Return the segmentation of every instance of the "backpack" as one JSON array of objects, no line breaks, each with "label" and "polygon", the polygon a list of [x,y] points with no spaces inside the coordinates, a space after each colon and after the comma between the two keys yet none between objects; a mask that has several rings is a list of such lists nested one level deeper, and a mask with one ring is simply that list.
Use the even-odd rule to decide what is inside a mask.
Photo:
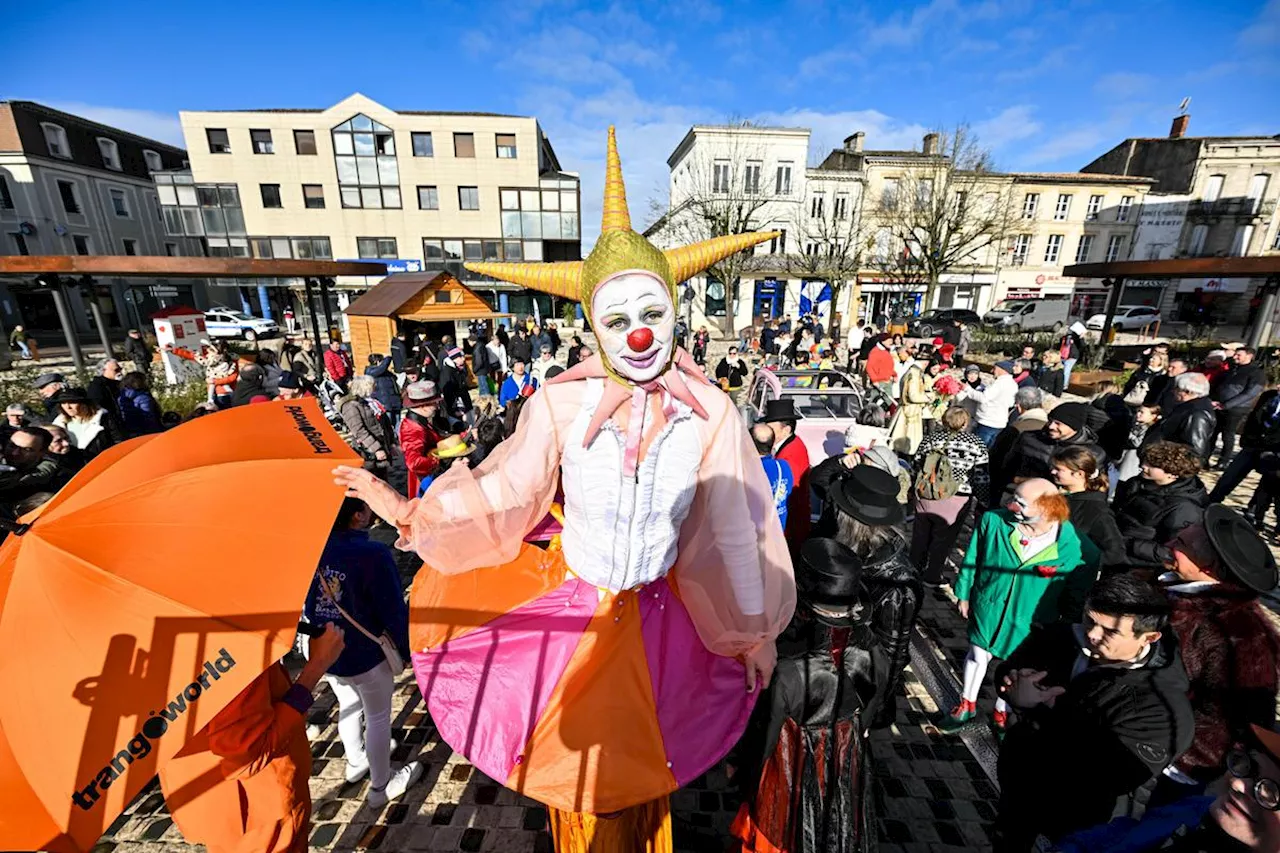
[{"label": "backpack", "polygon": [[942,500],[955,496],[961,487],[954,474],[950,459],[940,449],[930,451],[925,458],[915,485],[916,492],[919,497],[926,500]]}]

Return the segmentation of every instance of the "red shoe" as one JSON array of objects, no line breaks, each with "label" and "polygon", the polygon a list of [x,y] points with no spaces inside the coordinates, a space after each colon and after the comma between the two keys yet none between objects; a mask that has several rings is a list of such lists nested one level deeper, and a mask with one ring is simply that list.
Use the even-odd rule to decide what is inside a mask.
[{"label": "red shoe", "polygon": [[998,739],[1002,738],[1006,732],[1008,727],[1008,712],[995,710],[992,715],[992,726]]},{"label": "red shoe", "polygon": [[947,717],[942,720],[939,727],[942,731],[947,732],[955,731],[962,727],[976,716],[976,703],[962,698],[959,705],[954,708]]}]

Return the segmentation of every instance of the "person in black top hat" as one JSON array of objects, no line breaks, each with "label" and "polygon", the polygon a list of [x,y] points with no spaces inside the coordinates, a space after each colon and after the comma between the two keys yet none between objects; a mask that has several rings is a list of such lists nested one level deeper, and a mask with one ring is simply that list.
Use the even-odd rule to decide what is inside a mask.
[{"label": "person in black top hat", "polygon": [[1183,662],[1191,685],[1190,696],[1195,716],[1195,737],[1190,749],[1166,770],[1156,798],[1167,801],[1203,792],[1205,785],[1226,772],[1226,757],[1233,744],[1246,740],[1251,724],[1270,729],[1275,723],[1277,693],[1280,689],[1280,635],[1263,612],[1258,597],[1277,588],[1277,565],[1272,553],[1249,523],[1240,514],[1217,503],[1205,509],[1203,523],[1184,527],[1168,546],[1173,553],[1172,569],[1159,577],[1171,601],[1171,625],[1179,639]]},{"label": "person in black top hat", "polygon": [[796,549],[809,537],[811,523],[810,472],[810,462],[806,444],[795,434],[799,416],[794,407],[794,401],[791,397],[767,401],[761,422],[771,425],[775,436],[774,457],[790,466],[794,485],[787,504],[788,514],[785,535],[794,557]]},{"label": "person in black top hat", "polygon": [[899,482],[895,476],[865,463],[853,467],[847,475],[836,480],[829,489],[828,499],[835,508],[835,539],[853,551],[863,564],[863,579],[870,607],[870,622],[890,659],[887,695],[872,722],[876,727],[892,724],[896,711],[896,698],[904,669],[909,659],[909,642],[923,593],[921,574],[909,559],[908,542],[902,527],[905,511],[899,500]]},{"label": "person in black top hat", "polygon": [[865,622],[861,562],[852,551],[832,539],[812,538],[801,547],[796,569],[798,607],[795,617],[778,640],[778,661],[767,697],[757,705],[739,752],[739,779],[746,797],[731,830],[746,851],[784,850],[793,853],[867,850],[874,824],[866,819],[867,785],[871,777],[864,734],[885,695],[890,664],[883,648]]}]

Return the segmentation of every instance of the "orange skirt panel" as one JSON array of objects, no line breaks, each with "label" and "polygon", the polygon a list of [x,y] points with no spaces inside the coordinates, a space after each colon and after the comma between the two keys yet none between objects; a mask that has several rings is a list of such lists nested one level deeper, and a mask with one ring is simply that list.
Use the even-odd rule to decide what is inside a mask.
[{"label": "orange skirt panel", "polygon": [[557,853],[671,853],[673,846],[671,821],[668,797],[661,798],[609,816],[604,816],[549,809],[550,830]]}]

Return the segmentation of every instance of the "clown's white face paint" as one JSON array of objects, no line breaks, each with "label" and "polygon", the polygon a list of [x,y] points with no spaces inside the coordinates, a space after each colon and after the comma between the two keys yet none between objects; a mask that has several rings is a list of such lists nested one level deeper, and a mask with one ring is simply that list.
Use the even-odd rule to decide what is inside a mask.
[{"label": "clown's white face paint", "polygon": [[675,311],[666,284],[646,273],[622,273],[598,286],[592,301],[593,324],[603,354],[618,375],[634,383],[645,383],[656,379],[668,364],[674,347]]}]

